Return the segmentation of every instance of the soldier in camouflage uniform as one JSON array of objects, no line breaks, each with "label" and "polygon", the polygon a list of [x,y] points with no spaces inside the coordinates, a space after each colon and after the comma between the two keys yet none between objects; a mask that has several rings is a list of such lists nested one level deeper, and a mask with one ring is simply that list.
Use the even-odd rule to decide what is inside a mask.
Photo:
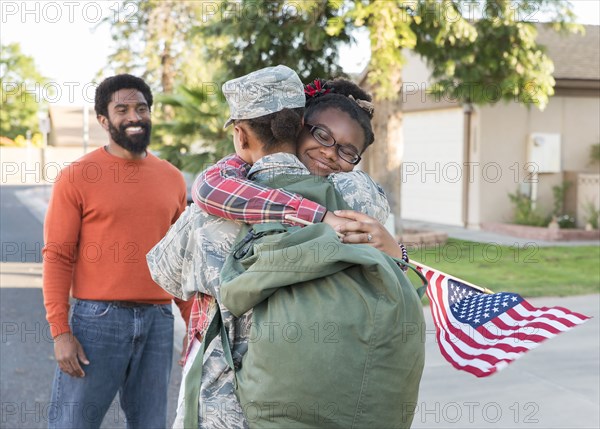
[{"label": "soldier in camouflage uniform", "polygon": [[[186,252],[184,266],[189,266],[194,273],[195,286],[199,292],[216,298],[216,302],[211,305],[208,320],[212,319],[220,299],[219,290],[221,269],[235,241],[239,228],[239,224],[201,212],[197,215],[205,221],[203,226],[194,230],[191,239],[195,248],[192,253]],[[200,421],[199,428],[243,428],[247,426],[234,390],[233,381],[234,375],[224,358],[221,342],[217,340],[210,345],[205,356],[200,393],[199,417]],[[388,212],[387,204],[377,185],[363,172],[339,173],[335,182],[336,190],[343,189],[348,192],[342,194],[346,202],[355,210],[362,210],[384,222]],[[248,178],[254,180],[275,174],[310,174],[304,165],[292,154],[281,153],[265,156],[253,165]],[[223,320],[232,341],[231,347],[235,365],[239,365],[246,350],[251,311],[239,318],[234,318],[224,306],[219,305]],[[183,427],[182,423],[184,400],[181,396],[174,427]],[[188,355],[188,362],[192,362],[198,350],[199,342],[196,338]],[[185,380],[187,365],[182,378]],[[366,200],[372,204],[365,204]]]},{"label": "soldier in camouflage uniform", "polygon": [[[171,255],[152,251],[147,257],[155,280],[162,285],[175,285],[168,290],[176,296],[186,297],[195,292],[199,292],[196,299],[206,316],[204,321],[209,322],[219,308],[229,333],[235,366],[239,366],[247,345],[251,312],[236,319],[220,304],[219,285],[219,273],[239,231],[239,224],[213,216],[190,206],[188,216],[182,216],[182,225],[172,227],[185,232],[176,239],[181,240],[173,247],[178,250]],[[248,426],[233,387],[234,375],[224,359],[220,341],[213,341],[204,355],[204,363],[200,391],[199,416],[199,427],[243,428]],[[252,88],[252,90],[235,91],[236,86],[229,82],[223,87],[232,111],[232,119],[228,120],[228,125],[236,119],[251,119],[253,105],[259,103],[261,116],[290,105],[295,106],[301,102],[298,96],[294,105],[294,82],[286,78],[285,90],[271,98],[272,90],[264,88],[273,82],[273,74],[269,74],[267,82],[260,85],[260,77],[265,78],[265,69],[236,80],[239,88]],[[381,189],[363,172],[353,171],[329,176],[336,189],[352,208],[372,216],[384,223],[389,213],[389,207]],[[277,153],[260,158],[247,173],[251,180],[279,174],[310,174],[309,170],[293,155],[288,153]],[[181,388],[185,385],[187,371],[199,348],[200,341],[193,336]],[[233,165],[242,170],[246,167],[234,156],[220,161],[216,168],[225,169]],[[185,398],[180,394],[177,418],[174,427],[183,427],[184,404]],[[258,101],[260,97],[278,101],[271,105]],[[216,299],[206,299],[207,295]]]}]

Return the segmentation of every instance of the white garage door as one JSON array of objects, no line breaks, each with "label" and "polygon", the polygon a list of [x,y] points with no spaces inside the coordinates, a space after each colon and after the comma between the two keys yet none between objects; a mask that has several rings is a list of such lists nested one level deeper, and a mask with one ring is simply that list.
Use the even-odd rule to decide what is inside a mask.
[{"label": "white garage door", "polygon": [[405,112],[403,120],[404,148],[402,174],[401,197],[401,215],[403,219],[417,220],[452,225],[462,225],[463,131],[463,109],[448,109],[424,112]]}]

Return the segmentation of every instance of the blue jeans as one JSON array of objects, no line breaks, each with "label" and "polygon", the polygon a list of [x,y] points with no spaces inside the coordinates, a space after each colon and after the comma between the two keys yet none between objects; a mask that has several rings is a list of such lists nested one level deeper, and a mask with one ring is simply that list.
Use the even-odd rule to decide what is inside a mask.
[{"label": "blue jeans", "polygon": [[[90,364],[81,366],[86,374],[83,378],[72,378],[57,367],[52,390],[52,406],[48,418],[51,429],[75,428],[99,428],[118,391],[121,405],[125,414],[128,428],[167,428],[167,395],[173,355],[173,316],[170,304],[124,308],[109,302],[85,300],[77,300],[73,307],[70,321],[73,334],[81,344]],[[110,413],[113,419],[118,418],[118,411]]]}]

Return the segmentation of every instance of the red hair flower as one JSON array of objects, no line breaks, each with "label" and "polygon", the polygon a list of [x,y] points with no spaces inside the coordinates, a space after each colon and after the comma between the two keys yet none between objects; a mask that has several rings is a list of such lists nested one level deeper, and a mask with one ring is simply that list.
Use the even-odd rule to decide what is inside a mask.
[{"label": "red hair flower", "polygon": [[331,92],[331,88],[326,88],[326,82],[321,79],[316,79],[311,83],[306,85],[304,91],[308,98],[312,98],[320,96]]}]

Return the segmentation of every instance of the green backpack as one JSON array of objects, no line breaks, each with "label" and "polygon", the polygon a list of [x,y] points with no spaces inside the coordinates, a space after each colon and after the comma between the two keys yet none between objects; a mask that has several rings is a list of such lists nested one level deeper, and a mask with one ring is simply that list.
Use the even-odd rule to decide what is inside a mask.
[{"label": "green backpack", "polygon": [[[224,305],[237,317],[253,308],[252,324],[248,349],[236,374],[237,392],[250,428],[359,428],[410,427],[417,401],[419,384],[424,364],[424,317],[419,295],[395,260],[369,245],[348,245],[341,243],[331,227],[323,223],[301,228],[270,223],[244,227],[221,275],[221,298]],[[277,176],[268,185],[283,188],[325,205],[330,210],[347,207],[328,182],[311,176]]]}]

